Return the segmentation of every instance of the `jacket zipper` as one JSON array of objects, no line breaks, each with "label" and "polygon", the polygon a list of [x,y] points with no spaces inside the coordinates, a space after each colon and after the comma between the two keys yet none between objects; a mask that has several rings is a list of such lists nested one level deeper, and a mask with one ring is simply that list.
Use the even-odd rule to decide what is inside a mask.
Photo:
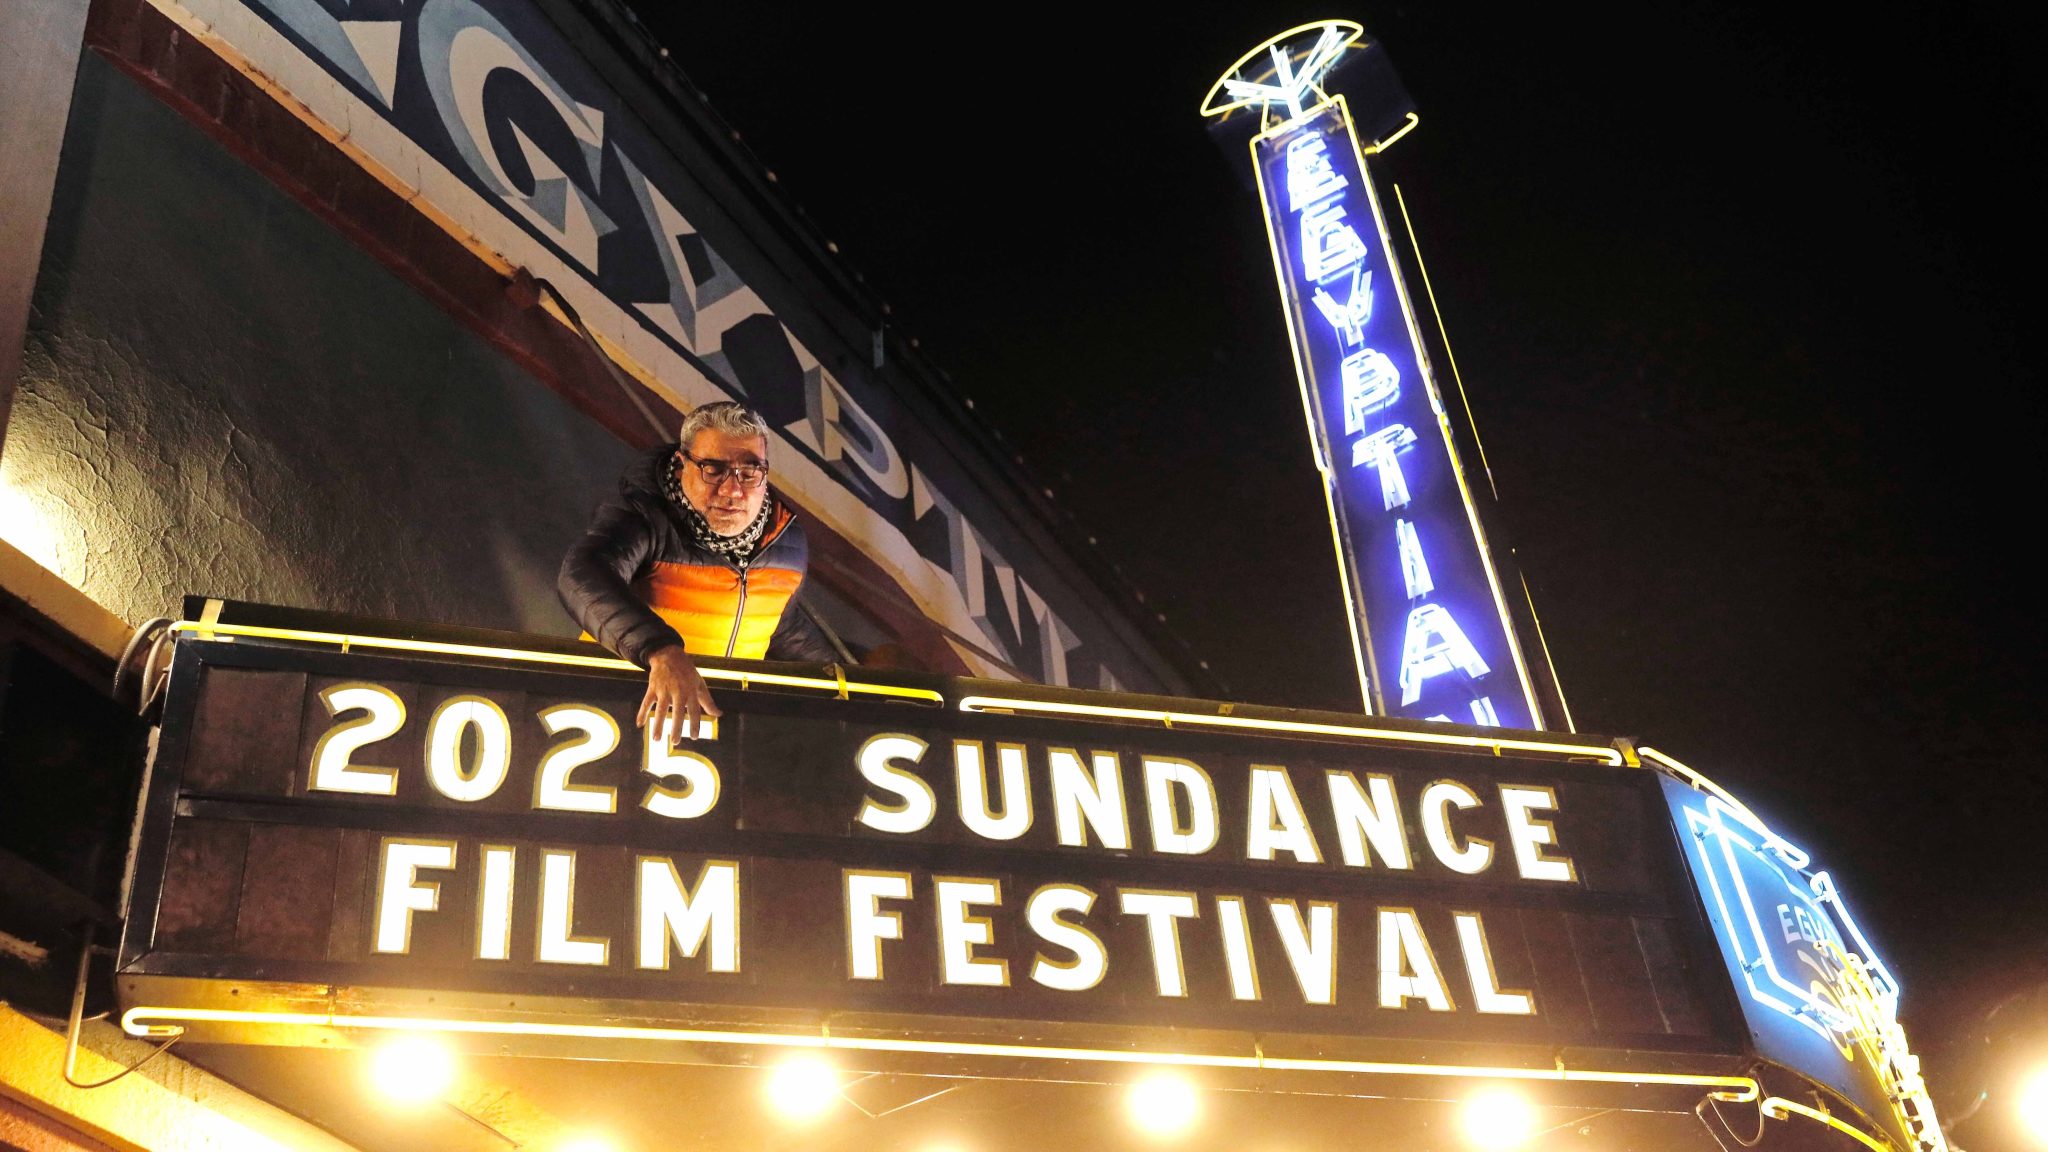
[{"label": "jacket zipper", "polygon": [[748,591],[749,568],[744,564],[736,565],[739,577],[738,596],[734,622],[725,654],[726,658],[731,658],[736,650],[736,645],[743,621]]}]

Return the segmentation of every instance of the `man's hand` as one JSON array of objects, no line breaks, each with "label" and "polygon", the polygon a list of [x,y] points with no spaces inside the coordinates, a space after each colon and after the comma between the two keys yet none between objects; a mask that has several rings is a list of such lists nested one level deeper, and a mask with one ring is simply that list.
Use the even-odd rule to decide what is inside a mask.
[{"label": "man's hand", "polygon": [[636,719],[636,726],[646,727],[673,746],[695,736],[700,717],[717,717],[722,713],[713,700],[706,683],[682,646],[670,644],[649,656],[649,685]]}]

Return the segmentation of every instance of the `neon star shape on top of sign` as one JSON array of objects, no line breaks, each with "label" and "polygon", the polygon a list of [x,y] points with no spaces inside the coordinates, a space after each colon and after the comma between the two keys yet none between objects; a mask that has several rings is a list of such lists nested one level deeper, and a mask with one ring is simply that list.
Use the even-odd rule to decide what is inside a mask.
[{"label": "neon star shape on top of sign", "polygon": [[1327,99],[1319,85],[1325,74],[1363,34],[1362,26],[1351,21],[1331,20],[1308,23],[1282,32],[1243,56],[1214,84],[1202,103],[1202,116],[1224,116],[1240,108],[1257,107],[1263,115],[1284,107],[1283,121],[1298,118]]}]

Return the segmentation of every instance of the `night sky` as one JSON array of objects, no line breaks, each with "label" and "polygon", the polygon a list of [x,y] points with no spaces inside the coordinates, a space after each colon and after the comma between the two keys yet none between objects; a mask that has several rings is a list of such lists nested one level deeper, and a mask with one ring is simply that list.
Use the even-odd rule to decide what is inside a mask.
[{"label": "night sky", "polygon": [[[1422,118],[1378,170],[1406,196],[1512,532],[1579,729],[1650,742],[1725,783],[1832,871],[1907,987],[1905,1017],[1946,1111],[1958,1112],[1979,1085],[1978,1057],[2048,1056],[2048,876],[2037,829],[2047,807],[2038,561],[2031,561],[2042,383],[2023,289],[2043,256],[2038,160],[2048,106],[2031,53],[2044,21],[1963,7],[1863,10],[1855,19],[1708,10],[1579,16],[1552,6],[1276,6],[1249,11],[1184,8],[1166,22],[1071,8],[912,25],[856,5],[825,16],[752,5],[666,17],[661,38],[789,193],[1145,598],[1239,700],[1354,709],[1358,692],[1259,206],[1195,113],[1204,91],[1239,54],[1292,23],[1333,15],[1357,20],[1392,55]],[[1974,1150],[2008,1141],[1989,1110],[1953,1135]]]}]

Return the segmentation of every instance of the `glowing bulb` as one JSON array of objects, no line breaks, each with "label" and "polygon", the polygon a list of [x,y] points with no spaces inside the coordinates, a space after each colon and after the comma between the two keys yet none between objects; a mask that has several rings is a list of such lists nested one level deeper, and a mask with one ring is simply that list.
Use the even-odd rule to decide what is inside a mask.
[{"label": "glowing bulb", "polygon": [[2023,1125],[2034,1140],[2048,1146],[2048,1065],[2035,1070],[2021,1085],[2018,1102],[2018,1112]]},{"label": "glowing bulb", "polygon": [[1484,1088],[1468,1097],[1461,1110],[1460,1125],[1467,1140],[1476,1147],[1490,1150],[1520,1148],[1535,1134],[1536,1120],[1534,1109],[1520,1094],[1507,1087]]},{"label": "glowing bulb", "polygon": [[1168,1136],[1187,1131],[1199,1117],[1199,1100],[1193,1085],[1184,1077],[1167,1073],[1153,1073],[1133,1083],[1129,1088],[1127,1104],[1132,1124],[1149,1135]]},{"label": "glowing bulb", "polygon": [[598,1136],[585,1134],[572,1137],[555,1147],[555,1152],[618,1152],[617,1146],[610,1141]]},{"label": "glowing bulb", "polygon": [[802,1122],[818,1119],[839,1099],[840,1080],[838,1072],[829,1062],[815,1055],[797,1055],[784,1060],[771,1070],[765,1090],[769,1103],[785,1119]]},{"label": "glowing bulb", "polygon": [[432,1037],[415,1033],[395,1037],[379,1045],[371,1054],[370,1075],[375,1087],[389,1099],[400,1103],[415,1104],[437,1099],[448,1089],[454,1078],[454,1058],[444,1043]]}]

